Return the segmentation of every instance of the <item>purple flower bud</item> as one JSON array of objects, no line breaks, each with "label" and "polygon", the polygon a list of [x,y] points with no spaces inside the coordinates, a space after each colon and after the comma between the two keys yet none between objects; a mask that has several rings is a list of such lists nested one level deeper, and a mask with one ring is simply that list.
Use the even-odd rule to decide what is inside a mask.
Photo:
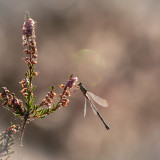
[{"label": "purple flower bud", "polygon": [[74,84],[78,81],[78,78],[76,77],[69,79],[66,85],[68,88],[72,88]]}]

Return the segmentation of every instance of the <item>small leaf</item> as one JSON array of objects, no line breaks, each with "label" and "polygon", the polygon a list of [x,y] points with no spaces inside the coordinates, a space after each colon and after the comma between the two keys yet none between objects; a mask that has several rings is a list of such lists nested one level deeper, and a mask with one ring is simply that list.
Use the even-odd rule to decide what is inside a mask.
[{"label": "small leaf", "polygon": [[28,103],[28,96],[25,96],[25,99],[27,105]]},{"label": "small leaf", "polygon": [[45,118],[45,115],[41,116],[37,117],[39,118]]},{"label": "small leaf", "polygon": [[54,89],[54,86],[52,86],[50,87],[51,91],[52,93]]},{"label": "small leaf", "polygon": [[30,102],[30,106],[32,106],[35,100],[36,96],[34,96]]},{"label": "small leaf", "polygon": [[38,116],[37,115],[37,112],[35,112],[33,116],[34,117]]},{"label": "small leaf", "polygon": [[53,104],[53,106],[49,112],[52,113],[56,110],[55,104]]},{"label": "small leaf", "polygon": [[29,70],[28,69],[25,75],[27,79],[29,76]]},{"label": "small leaf", "polygon": [[33,105],[30,110],[30,114],[34,114],[32,113],[37,110],[37,105]]},{"label": "small leaf", "polygon": [[20,116],[22,115],[18,113],[14,113],[15,115],[19,117]]},{"label": "small leaf", "polygon": [[49,108],[45,109],[45,113],[44,111],[45,114],[49,114]]},{"label": "small leaf", "polygon": [[53,109],[51,109],[50,112],[51,113],[55,112],[55,110]]},{"label": "small leaf", "polygon": [[35,91],[34,90],[36,87],[37,86],[33,86],[31,90],[31,91]]},{"label": "small leaf", "polygon": [[71,74],[70,79],[73,77],[73,74]]},{"label": "small leaf", "polygon": [[43,109],[39,110],[39,115],[42,115],[44,113],[44,109],[42,108]]},{"label": "small leaf", "polygon": [[27,10],[25,17],[27,19],[29,19],[30,15],[29,17],[29,12]]},{"label": "small leaf", "polygon": [[52,108],[55,108],[55,104],[53,104]]}]

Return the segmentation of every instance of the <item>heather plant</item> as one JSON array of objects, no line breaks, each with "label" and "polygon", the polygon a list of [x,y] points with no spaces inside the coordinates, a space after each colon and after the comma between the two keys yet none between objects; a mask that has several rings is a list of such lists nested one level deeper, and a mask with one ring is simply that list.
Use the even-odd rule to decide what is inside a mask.
[{"label": "heather plant", "polygon": [[[62,107],[66,107],[69,101],[70,93],[79,89],[81,90],[85,98],[84,117],[86,113],[86,100],[88,100],[93,111],[100,119],[103,123],[106,129],[109,130],[110,128],[106,123],[98,111],[96,107],[89,97],[91,97],[95,102],[104,107],[108,106],[107,101],[97,96],[90,92],[85,88],[81,82],[78,82],[78,78],[71,75],[65,85],[61,84],[60,87],[62,89],[62,93],[57,96],[54,90],[54,86],[50,86],[50,90],[44,98],[38,104],[34,104],[36,97],[34,93],[36,86],[33,85],[33,78],[39,74],[35,70],[35,66],[37,63],[38,53],[36,44],[35,27],[36,22],[30,18],[29,13],[26,13],[25,20],[23,25],[22,34],[22,42],[24,49],[24,60],[27,66],[27,71],[26,71],[24,79],[19,82],[21,84],[22,88],[21,92],[24,97],[24,102],[20,99],[6,87],[2,87],[2,93],[0,93],[0,99],[3,101],[2,106],[13,113],[15,116],[20,118],[22,122],[21,124],[13,124],[7,129],[0,134],[0,158],[5,158],[5,160],[9,159],[12,152],[11,147],[14,143],[14,139],[13,136],[15,133],[19,133],[19,138],[18,159],[21,160],[21,152],[23,141],[23,137],[26,126],[30,121],[36,118],[44,118],[48,115],[52,114],[58,109]],[[59,100],[55,103],[54,98],[56,98]]]},{"label": "heather plant", "polygon": [[27,65],[27,70],[24,78],[20,83],[22,87],[21,93],[22,93],[24,97],[24,101],[16,97],[16,95],[10,91],[5,87],[2,87],[2,93],[0,93],[0,99],[3,101],[2,106],[7,109],[11,111],[14,115],[18,117],[22,120],[22,124],[16,125],[12,125],[7,129],[0,135],[0,158],[2,157],[6,159],[8,159],[13,151],[11,151],[11,147],[14,143],[13,133],[14,134],[18,132],[19,132],[19,141],[20,139],[19,146],[19,159],[21,159],[21,155],[22,143],[24,132],[26,125],[32,120],[36,118],[44,118],[48,115],[55,112],[58,109],[62,107],[66,107],[69,101],[70,93],[70,92],[74,86],[78,86],[78,81],[77,77],[72,77],[72,74],[69,79],[64,86],[62,83],[59,88],[62,88],[62,93],[58,95],[59,99],[58,101],[55,105],[54,100],[57,97],[55,92],[54,91],[54,86],[51,86],[50,90],[47,94],[42,101],[37,104],[34,103],[35,101],[36,96],[34,95],[34,91],[36,87],[33,84],[33,78],[39,74],[35,70],[35,66],[37,63],[38,53],[36,45],[35,26],[36,22],[32,19],[30,18],[29,13],[26,13],[25,20],[23,25],[22,34],[22,40],[24,48],[24,53],[25,57],[24,60]]}]

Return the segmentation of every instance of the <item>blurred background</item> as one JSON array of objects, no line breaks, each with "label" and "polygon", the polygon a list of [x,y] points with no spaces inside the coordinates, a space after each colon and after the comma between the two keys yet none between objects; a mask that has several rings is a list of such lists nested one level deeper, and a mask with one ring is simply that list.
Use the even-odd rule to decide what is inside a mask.
[{"label": "blurred background", "polygon": [[[121,1],[115,0],[39,0],[14,0],[10,1],[0,0],[0,87],[6,86],[11,91],[16,93],[17,97],[24,100],[20,92],[21,88],[19,83],[23,78],[27,67],[23,60],[24,56],[21,38],[23,21],[26,11],[30,11],[30,16],[37,22],[36,29],[38,53],[38,63],[35,68],[40,74],[35,78],[33,83],[37,86],[35,93],[37,97],[36,103],[42,100],[49,90],[51,85],[55,85],[57,95],[63,91],[58,87],[61,83],[65,84],[71,74],[78,77],[81,82],[93,93],[108,100],[109,104],[108,108],[97,107],[105,120],[112,130],[106,131],[100,120],[93,114],[92,110],[88,106],[86,118],[83,117],[84,98],[80,91],[74,92],[70,98],[70,102],[66,108],[62,108],[44,119],[37,119],[31,122],[26,128],[23,141],[24,146],[22,156],[23,160],[86,160],[152,160],[150,159],[158,160],[160,156],[160,143],[159,139],[160,131],[160,99],[159,95],[160,85],[160,73],[159,69],[160,65],[160,1],[152,0],[125,0]],[[1,132],[10,126],[11,122],[16,123],[18,119],[5,109],[0,106],[0,130]],[[15,152],[10,159],[17,159],[17,152]],[[17,146],[13,149],[17,151]]]}]

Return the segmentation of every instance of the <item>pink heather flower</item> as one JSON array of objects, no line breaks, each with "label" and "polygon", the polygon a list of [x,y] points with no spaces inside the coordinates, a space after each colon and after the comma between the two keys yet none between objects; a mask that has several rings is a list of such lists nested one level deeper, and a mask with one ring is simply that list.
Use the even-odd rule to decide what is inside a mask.
[{"label": "pink heather flower", "polygon": [[37,58],[37,49],[35,39],[36,38],[35,33],[35,21],[29,17],[29,13],[26,13],[26,16],[25,21],[23,25],[22,34],[22,38],[23,44],[25,48],[24,51],[25,55],[25,59],[24,59],[26,64],[30,67],[34,67],[32,66],[38,63],[37,62],[35,59]]},{"label": "pink heather flower", "polygon": [[63,88],[64,88],[64,85],[62,84],[58,87]]},{"label": "pink heather flower", "polygon": [[73,87],[74,86],[77,81],[78,83],[78,78],[76,77],[69,79],[66,85],[69,89]]},{"label": "pink heather flower", "polygon": [[13,104],[14,109],[20,109],[21,108],[21,111],[25,111],[22,109],[23,105],[23,102],[20,100],[16,98],[13,98],[11,102],[12,106]]},{"label": "pink heather flower", "polygon": [[49,98],[54,99],[56,95],[56,93],[50,92],[48,92],[48,94]]},{"label": "pink heather flower", "polygon": [[36,76],[38,75],[38,72],[34,72],[33,75]]},{"label": "pink heather flower", "polygon": [[29,83],[29,80],[26,78],[24,79],[20,82],[19,82],[22,86],[22,88],[26,88],[28,83]]},{"label": "pink heather flower", "polygon": [[23,32],[22,32],[25,37],[28,37],[35,36],[35,31],[34,33],[35,25],[35,21],[32,19],[30,18],[26,20],[23,25]]},{"label": "pink heather flower", "polygon": [[32,64],[37,64],[37,61],[31,61]]},{"label": "pink heather flower", "polygon": [[68,91],[66,91],[65,94],[68,98],[70,96],[70,92]]},{"label": "pink heather flower", "polygon": [[69,100],[65,98],[66,99],[62,99],[62,106],[64,107],[68,104]]},{"label": "pink heather flower", "polygon": [[15,132],[19,131],[20,127],[16,125],[12,125],[9,130],[14,133],[17,133]]},{"label": "pink heather flower", "polygon": [[34,54],[33,53],[32,58],[37,58],[37,56],[38,55]]}]

